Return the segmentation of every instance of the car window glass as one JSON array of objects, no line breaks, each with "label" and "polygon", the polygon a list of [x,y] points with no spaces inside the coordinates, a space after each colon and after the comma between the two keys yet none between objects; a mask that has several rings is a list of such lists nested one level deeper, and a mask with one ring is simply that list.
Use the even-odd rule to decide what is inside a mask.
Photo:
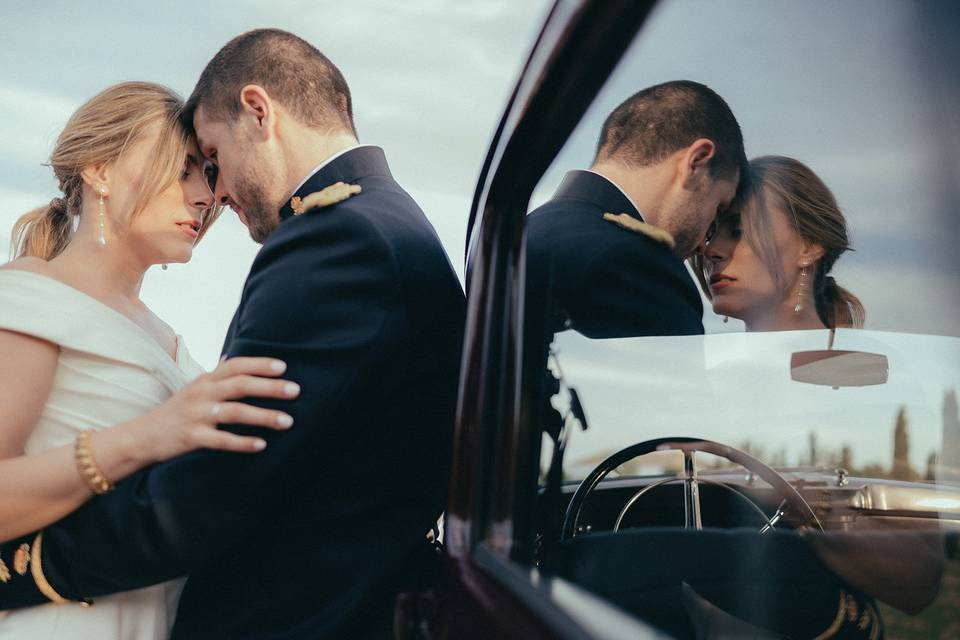
[{"label": "car window glass", "polygon": [[[679,0],[659,6],[538,187],[527,219],[524,376],[526,389],[538,399],[534,418],[542,431],[539,563],[673,633],[693,635],[712,619],[723,619],[729,632],[812,637],[831,629],[896,637],[936,637],[956,625],[957,528],[960,523],[960,292],[953,240],[958,230],[960,164],[951,158],[960,130],[955,108],[960,82],[945,62],[958,52],[947,25],[958,25],[957,12],[946,4],[919,6],[896,2],[792,5],[756,2],[714,5]],[[763,248],[751,248],[770,282],[745,269],[725,287],[724,278],[681,261],[644,223],[657,219],[657,201],[591,173],[604,120],[620,103],[642,88],[680,78],[706,84],[725,99],[741,125],[747,157],[780,156],[799,161],[828,188],[846,222],[851,251],[842,251],[826,273],[818,272],[820,255],[806,266],[768,223],[772,262],[762,261]],[[828,275],[859,300],[866,314],[863,326],[814,311],[820,326],[762,325],[754,311],[778,294],[788,322],[796,305],[820,304]],[[717,251],[755,217],[783,215],[783,228],[793,233],[789,202],[771,195],[763,206],[741,201],[726,211],[714,246]],[[559,442],[563,448],[561,488],[550,485]],[[649,455],[610,459],[644,442]],[[755,164],[767,186],[772,165]],[[578,488],[592,490],[580,504]],[[824,530],[805,539],[796,532]]]}]

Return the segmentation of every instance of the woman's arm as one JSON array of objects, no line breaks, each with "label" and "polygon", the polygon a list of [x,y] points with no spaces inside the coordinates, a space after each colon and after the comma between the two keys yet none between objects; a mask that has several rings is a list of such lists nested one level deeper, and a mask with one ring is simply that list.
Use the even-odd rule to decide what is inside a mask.
[{"label": "woman's arm", "polygon": [[[284,381],[271,379],[283,373],[282,363],[268,358],[238,358],[221,364],[216,371],[202,376],[176,394],[160,407],[144,416],[98,432],[91,442],[90,449],[98,467],[106,478],[115,482],[148,465],[199,448],[212,448],[243,452],[262,451],[262,439],[235,435],[215,428],[219,422],[234,422],[237,417],[245,424],[282,429],[293,422],[284,412],[266,410],[227,400],[249,396],[289,399],[298,393]],[[0,354],[4,355],[0,369],[0,541],[6,541],[44,527],[70,514],[94,494],[77,470],[72,444],[31,455],[24,455],[25,444],[39,420],[51,390],[56,371],[59,349],[55,344],[22,334],[0,329]]]}]

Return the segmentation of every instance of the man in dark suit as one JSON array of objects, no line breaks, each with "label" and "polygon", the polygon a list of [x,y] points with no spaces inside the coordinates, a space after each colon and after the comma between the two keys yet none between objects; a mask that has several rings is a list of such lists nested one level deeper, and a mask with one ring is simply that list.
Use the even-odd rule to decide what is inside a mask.
[{"label": "man in dark suit", "polygon": [[531,213],[527,220],[527,327],[541,339],[567,327],[593,338],[702,334],[702,305],[699,294],[682,261],[700,247],[717,214],[732,202],[747,164],[739,125],[725,101],[708,87],[690,81],[675,81],[651,87],[628,98],[607,117],[600,135],[595,160],[588,170],[569,172],[551,200]]},{"label": "man in dark suit", "polygon": [[[703,334],[702,305],[698,291],[682,261],[701,246],[717,214],[732,203],[747,165],[740,127],[724,100],[705,85],[687,81],[675,81],[651,87],[628,98],[609,115],[602,128],[594,161],[588,170],[569,171],[552,199],[527,216],[523,386],[530,401],[528,419],[560,444],[563,420],[550,401],[558,389],[554,375],[547,368],[547,354],[555,333],[571,328],[590,338],[608,338]],[[539,515],[544,533],[543,560],[549,564],[559,532],[561,452],[553,457],[547,491]],[[531,456],[540,454],[540,430],[528,448]]]},{"label": "man in dark suit", "polygon": [[[42,557],[34,558],[34,573],[0,586],[0,607],[10,608],[46,602],[51,589],[62,598],[76,600],[126,590],[189,574],[173,630],[173,638],[265,638],[388,637],[395,594],[413,579],[425,557],[425,535],[443,509],[464,316],[464,295],[436,234],[417,205],[392,178],[381,148],[357,145],[349,89],[338,69],[315,48],[290,33],[259,29],[234,38],[207,65],[187,106],[202,152],[220,168],[215,190],[218,200],[234,208],[263,247],[255,259],[224,346],[226,357],[271,355],[288,363],[286,377],[300,384],[300,398],[290,402],[245,400],[259,406],[281,407],[296,419],[292,430],[266,434],[267,450],[253,457],[203,450],[144,470],[42,532]],[[4,558],[35,534],[0,546]],[[231,432],[250,434],[250,428],[221,425]]]}]

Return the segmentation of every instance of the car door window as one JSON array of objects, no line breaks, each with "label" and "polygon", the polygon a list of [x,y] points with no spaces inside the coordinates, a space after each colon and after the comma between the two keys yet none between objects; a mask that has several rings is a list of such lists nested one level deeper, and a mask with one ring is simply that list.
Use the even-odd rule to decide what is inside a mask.
[{"label": "car door window", "polygon": [[[537,429],[542,430],[536,548],[531,563],[586,587],[634,615],[683,637],[711,628],[744,634],[803,637],[844,633],[894,637],[941,637],[960,623],[956,609],[960,520],[960,290],[955,255],[960,166],[950,154],[960,140],[956,105],[960,83],[949,61],[960,52],[951,31],[959,24],[956,9],[945,3],[700,3],[680,0],[659,5],[534,193],[527,229],[524,380],[533,395]],[[676,262],[681,272],[652,265],[642,252],[652,251],[641,205],[625,223],[617,211],[596,210],[588,223],[578,217],[569,171],[591,168],[606,118],[621,102],[645,87],[680,78],[703,83],[725,98],[741,126],[748,158],[778,157],[754,163],[759,183],[792,158],[827,186],[845,220],[852,251],[842,251],[828,271],[786,272],[788,318],[799,286],[825,288],[827,274],[862,303],[866,321],[824,322],[819,328],[764,325],[735,304],[724,307],[738,287],[756,284],[748,273],[726,288],[711,282],[709,244],[700,264]],[[740,198],[722,212],[718,244],[736,234],[775,234],[768,222],[791,203],[775,193],[763,207]],[[692,289],[702,307],[703,336],[664,306],[658,288]],[[783,271],[785,248],[773,239],[770,254]],[[630,233],[647,237],[630,245],[634,258],[623,248]],[[764,215],[768,227],[743,228]]]}]

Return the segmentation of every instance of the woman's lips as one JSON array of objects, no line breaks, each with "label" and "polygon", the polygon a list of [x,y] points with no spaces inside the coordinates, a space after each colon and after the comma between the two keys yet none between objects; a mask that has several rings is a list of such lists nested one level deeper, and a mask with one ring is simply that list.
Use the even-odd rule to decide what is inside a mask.
[{"label": "woman's lips", "polygon": [[735,279],[725,275],[720,274],[711,277],[710,282],[710,287],[712,291],[723,289],[731,285],[735,282]]},{"label": "woman's lips", "polygon": [[177,223],[177,225],[181,230],[185,234],[192,240],[195,240],[199,235],[198,231],[195,227],[194,223]]}]

